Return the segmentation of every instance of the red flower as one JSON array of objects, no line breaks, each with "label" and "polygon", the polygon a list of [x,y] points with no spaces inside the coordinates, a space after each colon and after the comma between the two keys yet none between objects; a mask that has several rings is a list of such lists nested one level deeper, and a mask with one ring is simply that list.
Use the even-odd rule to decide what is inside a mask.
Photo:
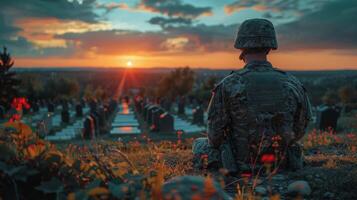
[{"label": "red flower", "polygon": [[19,114],[13,114],[9,121],[11,122],[18,121],[22,118],[21,117]]},{"label": "red flower", "polygon": [[241,177],[248,178],[250,178],[252,175],[253,174],[249,172],[245,172],[241,174]]},{"label": "red flower", "polygon": [[276,159],[274,154],[264,154],[263,156],[262,154],[261,161],[263,163],[267,163],[269,164],[275,162]]},{"label": "red flower", "polygon": [[208,159],[208,155],[207,154],[203,154],[202,156],[201,154],[201,159]]}]

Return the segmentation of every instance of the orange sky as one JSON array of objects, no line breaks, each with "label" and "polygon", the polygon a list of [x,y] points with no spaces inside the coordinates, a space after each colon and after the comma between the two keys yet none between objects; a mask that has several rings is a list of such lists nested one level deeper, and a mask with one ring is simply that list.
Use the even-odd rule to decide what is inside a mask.
[{"label": "orange sky", "polygon": [[[230,53],[225,52],[217,53],[207,53],[180,55],[154,56],[125,56],[103,55],[90,56],[87,58],[59,58],[51,57],[43,59],[39,58],[16,58],[16,66],[27,67],[45,67],[49,66],[64,67],[126,67],[128,61],[132,61],[134,67],[142,68],[155,67],[172,67],[189,66],[194,68],[198,67],[213,68],[229,68],[242,67],[243,63],[238,59],[239,51]],[[328,51],[315,52],[311,51],[306,52],[300,51],[285,53],[280,53],[277,51],[273,51],[270,56],[271,62],[277,67],[288,70],[321,70],[356,69],[357,57],[352,55],[343,55]]]},{"label": "orange sky", "polygon": [[[319,2],[312,0],[303,0],[298,4],[290,6],[274,1],[242,1],[238,0],[200,1],[179,0],[175,1],[148,0],[124,0],[119,3],[108,0],[81,1],[58,0],[58,2],[36,0],[32,1],[24,0],[19,0],[12,2],[8,1],[0,13],[0,45],[5,45],[15,60],[15,67],[126,67],[128,62],[132,62],[132,67],[142,68],[155,67],[181,67],[230,69],[243,67],[243,63],[238,58],[240,52],[233,49],[234,40],[239,26],[244,20],[252,18],[265,18],[271,20],[275,26],[278,38],[279,50],[271,53],[270,58],[274,66],[288,70],[324,70],[357,69],[357,58],[355,54],[357,47],[356,33],[357,27],[351,24],[357,13],[349,11],[357,7],[357,1],[344,0]],[[336,38],[336,30],[341,30]]]}]

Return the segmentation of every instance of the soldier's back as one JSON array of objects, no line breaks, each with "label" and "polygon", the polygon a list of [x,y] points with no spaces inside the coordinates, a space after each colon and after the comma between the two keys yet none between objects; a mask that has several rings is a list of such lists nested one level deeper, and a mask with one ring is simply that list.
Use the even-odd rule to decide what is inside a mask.
[{"label": "soldier's back", "polygon": [[[267,138],[271,138],[277,133],[287,133],[292,134],[294,129],[294,117],[298,108],[299,102],[299,96],[303,95],[303,88],[299,81],[291,75],[285,72],[275,68],[268,62],[251,62],[245,66],[242,70],[237,71],[228,76],[221,82],[219,87],[223,90],[226,109],[230,117],[230,121],[227,126],[230,130],[230,140],[234,146],[239,147],[236,152],[240,152],[237,159],[244,161],[250,156],[248,154],[252,152],[248,147],[259,142],[262,137]],[[286,136],[290,139],[294,136]]]}]

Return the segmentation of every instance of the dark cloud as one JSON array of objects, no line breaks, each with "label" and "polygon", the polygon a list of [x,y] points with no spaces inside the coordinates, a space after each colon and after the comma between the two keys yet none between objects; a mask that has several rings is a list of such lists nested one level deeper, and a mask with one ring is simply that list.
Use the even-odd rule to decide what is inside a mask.
[{"label": "dark cloud", "polygon": [[138,6],[139,9],[144,9],[153,12],[159,13],[172,17],[173,17],[196,18],[202,15],[211,15],[212,11],[211,7],[197,7],[190,4],[185,4],[180,0],[141,0],[141,1]]},{"label": "dark cloud", "polygon": [[57,36],[58,38],[65,39],[81,45],[76,48],[83,52],[88,50],[92,50],[100,54],[109,54],[114,55],[138,53],[149,54],[171,52],[175,47],[175,53],[200,52],[211,52],[228,51],[233,50],[233,42],[238,25],[232,25],[228,26],[222,25],[209,26],[201,24],[196,26],[184,26],[174,27],[170,26],[159,32],[145,32],[121,30],[96,31],[83,33],[69,33]]},{"label": "dark cloud", "polygon": [[98,8],[106,10],[106,13],[108,13],[116,9],[130,9],[128,5],[125,3],[119,3],[111,2],[113,3],[104,4],[96,3],[96,8]]},{"label": "dark cloud", "polygon": [[77,1],[59,0],[5,0],[1,0],[2,14],[16,18],[22,18],[31,17],[46,18],[51,17],[63,20],[79,20],[87,22],[96,22],[98,17],[93,11],[93,7],[95,6],[95,0],[85,0],[81,3]]},{"label": "dark cloud", "polygon": [[161,27],[164,29],[171,26],[191,25],[192,23],[192,19],[182,18],[183,17],[171,18],[157,17],[153,17],[148,21],[150,24],[162,26]]},{"label": "dark cloud", "polygon": [[324,5],[334,0],[326,0],[322,1],[318,0],[237,0],[232,3],[225,6],[225,12],[229,14],[234,12],[238,12],[245,9],[252,9],[260,11],[265,12],[265,17],[270,18],[281,18],[298,17],[315,11],[319,9]]},{"label": "dark cloud", "polygon": [[286,50],[305,49],[357,49],[357,28],[355,20],[357,17],[357,1],[351,0],[339,0],[341,1],[332,2],[324,6],[318,11],[304,16],[296,21],[282,25],[277,28],[282,49]]},{"label": "dark cloud", "polygon": [[45,56],[57,54],[58,55],[67,55],[67,52],[71,52],[69,48],[47,48],[39,49],[30,41],[26,38],[19,35],[22,30],[22,27],[17,27],[16,23],[18,20],[29,19],[43,19],[50,18],[62,20],[77,20],[90,23],[96,23],[99,18],[93,11],[95,0],[84,0],[80,3],[79,1],[57,0],[1,0],[0,21],[0,45],[6,45],[10,50],[15,51],[17,55],[26,56]]}]

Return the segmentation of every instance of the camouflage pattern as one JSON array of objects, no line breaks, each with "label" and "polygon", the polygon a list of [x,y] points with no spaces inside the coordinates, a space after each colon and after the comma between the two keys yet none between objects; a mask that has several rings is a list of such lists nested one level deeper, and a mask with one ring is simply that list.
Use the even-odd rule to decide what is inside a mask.
[{"label": "camouflage pattern", "polygon": [[[249,63],[241,70],[234,72],[222,80],[215,88],[208,109],[208,144],[197,146],[196,141],[193,149],[194,155],[202,153],[206,153],[212,149],[220,151],[221,158],[211,158],[214,160],[219,160],[225,168],[233,168],[235,163],[241,171],[244,163],[249,163],[253,156],[258,156],[258,145],[263,143],[262,152],[269,149],[272,145],[274,136],[278,136],[281,138],[280,145],[281,149],[286,153],[288,165],[293,169],[301,168],[302,164],[302,158],[301,149],[296,142],[304,136],[307,124],[311,117],[311,107],[303,85],[293,76],[287,73],[275,68],[267,61],[254,61]],[[229,156],[222,156],[222,146],[227,144],[231,147],[233,156],[235,161],[231,166],[225,166],[225,159],[232,160]],[[212,160],[209,156],[208,160]]]},{"label": "camouflage pattern", "polygon": [[251,19],[243,22],[238,31],[237,37],[235,41],[234,47],[237,49],[258,48],[268,48],[277,49],[278,47],[275,30],[273,24],[269,21],[265,19]]}]

